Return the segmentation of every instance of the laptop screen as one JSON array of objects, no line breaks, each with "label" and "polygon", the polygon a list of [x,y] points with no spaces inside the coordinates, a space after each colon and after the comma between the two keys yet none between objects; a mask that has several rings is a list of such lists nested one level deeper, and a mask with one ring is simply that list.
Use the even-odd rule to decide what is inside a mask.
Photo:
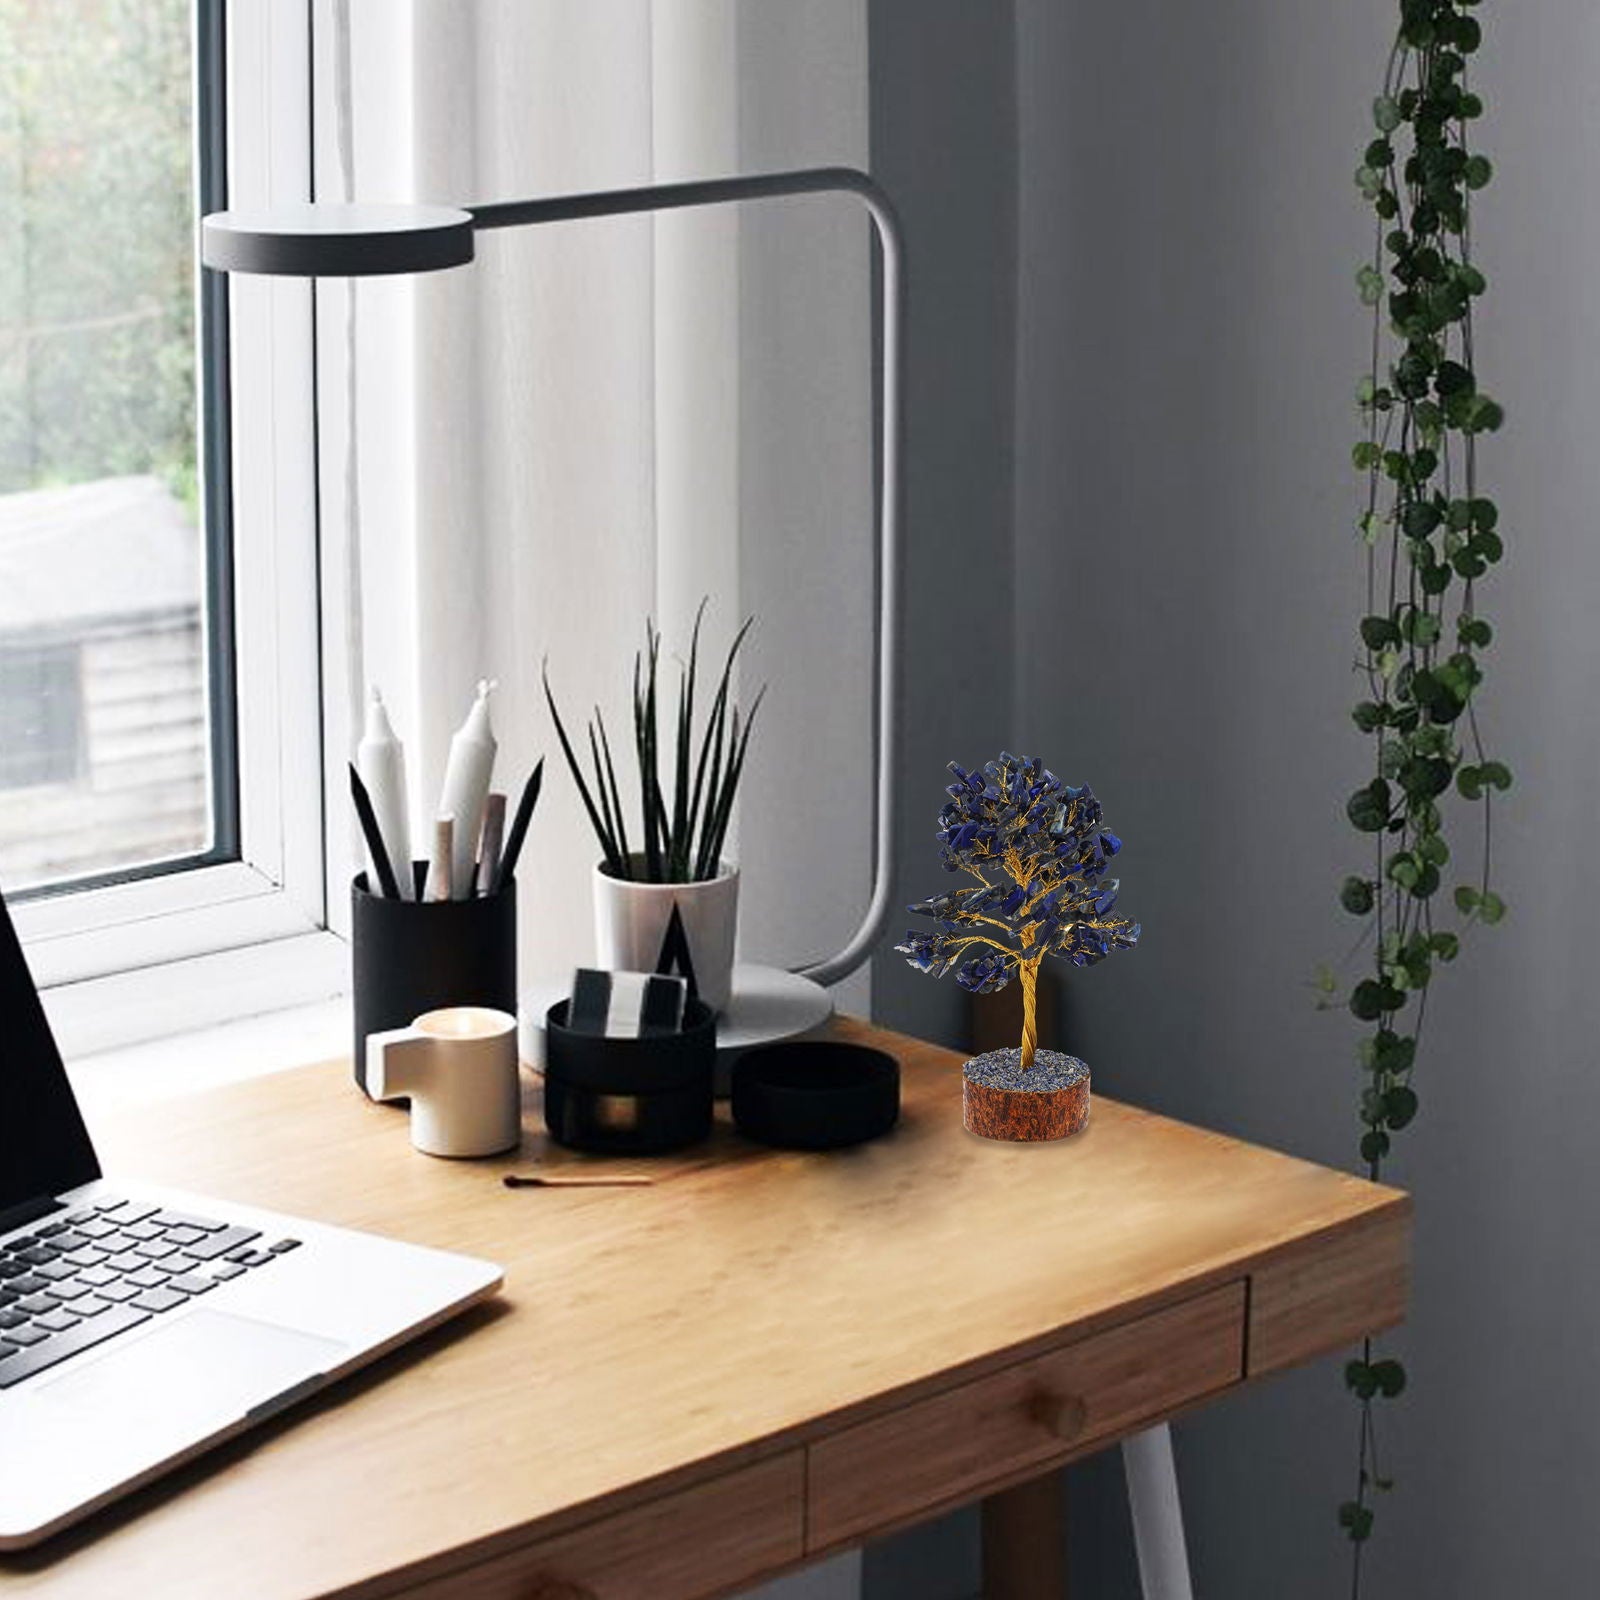
[{"label": "laptop screen", "polygon": [[22,1202],[67,1190],[101,1176],[99,1166],[4,901],[0,898],[0,1213]]}]

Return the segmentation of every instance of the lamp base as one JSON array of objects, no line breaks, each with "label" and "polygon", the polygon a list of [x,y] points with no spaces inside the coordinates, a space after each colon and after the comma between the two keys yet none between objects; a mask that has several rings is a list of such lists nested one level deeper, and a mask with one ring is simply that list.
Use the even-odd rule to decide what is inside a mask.
[{"label": "lamp base", "polygon": [[1030,1069],[1022,1070],[1020,1048],[990,1051],[966,1061],[963,1071],[964,1125],[968,1131],[989,1139],[1016,1142],[1039,1142],[1059,1139],[1080,1132],[1088,1123],[1090,1111],[1090,1073],[1083,1061],[1057,1051],[1040,1049]]}]

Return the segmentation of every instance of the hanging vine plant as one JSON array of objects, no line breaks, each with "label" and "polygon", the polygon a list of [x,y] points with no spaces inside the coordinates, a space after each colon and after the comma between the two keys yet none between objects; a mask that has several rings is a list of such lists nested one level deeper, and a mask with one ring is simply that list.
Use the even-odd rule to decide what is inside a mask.
[{"label": "hanging vine plant", "polygon": [[[1372,964],[1349,991],[1348,1008],[1369,1030],[1361,1040],[1360,1157],[1370,1177],[1379,1179],[1398,1135],[1419,1112],[1414,1076],[1428,994],[1438,966],[1457,957],[1462,926],[1499,923],[1506,907],[1491,887],[1491,797],[1512,783],[1507,766],[1487,755],[1476,712],[1492,630],[1479,608],[1480,583],[1504,553],[1497,508],[1479,482],[1478,443],[1504,421],[1500,405],[1482,388],[1474,357],[1474,310],[1487,281],[1472,259],[1471,198],[1491,181],[1491,162],[1471,147],[1471,130],[1484,105],[1469,86],[1469,63],[1482,42],[1476,0],[1401,0],[1399,30],[1373,110],[1376,135],[1367,146],[1356,180],[1377,218],[1374,254],[1356,275],[1362,301],[1373,308],[1372,361],[1357,394],[1365,432],[1354,448],[1354,464],[1367,478],[1366,504],[1358,524],[1365,546],[1368,600],[1359,628],[1364,696],[1352,711],[1357,728],[1371,740],[1372,776],[1348,799],[1348,820],[1372,845],[1367,872],[1345,878],[1340,897],[1344,910],[1366,921],[1362,945]],[[1391,1485],[1381,1471],[1375,1423],[1376,1404],[1403,1391],[1407,1372],[1369,1339],[1344,1376],[1361,1409],[1356,1494],[1337,1513],[1353,1545],[1352,1595],[1360,1593],[1362,1550],[1374,1527],[1373,1496]],[[1441,894],[1453,851],[1471,863],[1450,895]],[[1464,820],[1457,802],[1476,807],[1476,819]]]}]

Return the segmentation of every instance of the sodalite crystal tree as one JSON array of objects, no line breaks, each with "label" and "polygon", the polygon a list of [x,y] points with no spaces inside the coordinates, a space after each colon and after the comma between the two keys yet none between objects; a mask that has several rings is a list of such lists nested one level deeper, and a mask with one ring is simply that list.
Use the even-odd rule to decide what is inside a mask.
[{"label": "sodalite crystal tree", "polygon": [[1113,917],[1119,883],[1104,876],[1122,841],[1103,825],[1101,807],[1088,786],[1070,787],[1040,762],[1004,753],[977,772],[949,764],[955,779],[938,820],[942,866],[977,880],[909,907],[939,924],[933,931],[911,931],[897,948],[917,970],[939,977],[954,969],[958,984],[974,993],[994,993],[1019,976],[1023,986],[1023,1026],[1018,1069],[1027,1074],[1037,1058],[1036,987],[1039,966],[1052,955],[1084,968],[1138,942],[1139,924]]}]

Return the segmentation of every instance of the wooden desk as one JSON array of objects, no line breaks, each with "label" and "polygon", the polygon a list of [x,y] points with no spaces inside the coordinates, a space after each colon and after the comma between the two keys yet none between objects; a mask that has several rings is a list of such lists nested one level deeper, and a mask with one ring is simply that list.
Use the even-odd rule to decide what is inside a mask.
[{"label": "wooden desk", "polygon": [[[402,1113],[362,1102],[341,1065],[287,1073],[111,1119],[95,1129],[107,1170],[496,1258],[508,1268],[505,1297],[35,1552],[0,1562],[0,1597],[296,1600],[407,1595],[423,1600],[691,1600],[720,1594],[1042,1474],[1122,1436],[1399,1319],[1406,1294],[1409,1200],[1401,1193],[1101,1099],[1088,1132],[1062,1144],[1012,1147],[975,1140],[961,1130],[959,1055],[843,1022],[837,1030],[890,1047],[904,1062],[904,1121],[891,1138],[824,1158],[760,1151],[721,1128],[708,1147],[648,1166],[661,1180],[649,1188],[505,1191],[498,1180],[512,1160],[454,1164],[412,1153]],[[574,1162],[530,1131],[524,1154]]]}]

